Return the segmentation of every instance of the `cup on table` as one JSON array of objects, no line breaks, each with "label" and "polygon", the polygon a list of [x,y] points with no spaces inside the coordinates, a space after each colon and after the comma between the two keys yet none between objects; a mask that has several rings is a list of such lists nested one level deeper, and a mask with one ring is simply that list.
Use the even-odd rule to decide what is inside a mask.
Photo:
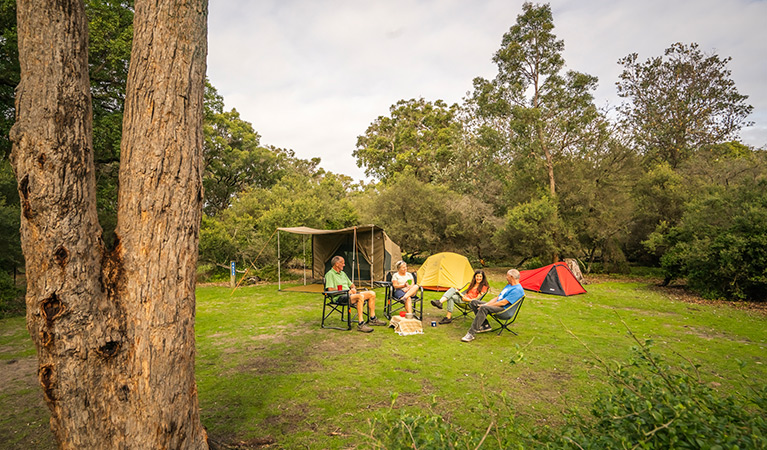
[{"label": "cup on table", "polygon": [[411,313],[406,313],[406,317],[407,319],[411,319],[413,318],[413,314]]},{"label": "cup on table", "polygon": [[399,313],[400,317],[404,317],[406,316],[406,312],[404,311],[400,311]]},{"label": "cup on table", "polygon": [[337,285],[337,290],[340,291],[342,290],[342,285]]}]

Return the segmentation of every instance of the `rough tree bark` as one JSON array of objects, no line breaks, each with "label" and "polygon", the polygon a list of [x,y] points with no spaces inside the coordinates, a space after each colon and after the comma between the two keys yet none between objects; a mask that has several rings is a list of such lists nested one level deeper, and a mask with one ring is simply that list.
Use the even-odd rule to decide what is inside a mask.
[{"label": "rough tree bark", "polygon": [[207,45],[207,0],[137,0],[135,5],[134,38],[124,118],[117,235],[119,244],[111,251],[104,249],[96,208],[87,48],[87,27],[82,0],[23,0],[17,6],[21,78],[16,97],[17,120],[10,134],[14,144],[12,159],[22,203],[22,243],[27,265],[27,325],[38,351],[40,382],[51,413],[51,428],[61,448],[207,448],[207,436],[200,423],[194,371],[194,283],[202,193],[201,168],[203,91]]}]

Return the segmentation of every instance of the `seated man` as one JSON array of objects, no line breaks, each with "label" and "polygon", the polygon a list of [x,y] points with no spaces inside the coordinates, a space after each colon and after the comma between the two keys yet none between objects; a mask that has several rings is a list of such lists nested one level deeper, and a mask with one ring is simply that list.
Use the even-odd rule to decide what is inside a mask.
[{"label": "seated man", "polygon": [[490,313],[498,313],[504,310],[507,306],[516,302],[524,296],[524,291],[519,283],[520,277],[519,271],[515,269],[511,269],[506,273],[507,284],[498,296],[488,302],[484,302],[479,300],[472,300],[471,306],[476,316],[467,334],[461,340],[464,342],[469,342],[475,339],[475,334],[483,332],[490,331],[492,327],[487,321],[487,315]]},{"label": "seated man", "polygon": [[370,318],[368,324],[376,326],[385,326],[386,323],[377,319],[375,315],[375,302],[376,294],[372,291],[357,292],[355,285],[351,282],[346,274],[343,270],[345,263],[344,258],[340,256],[334,256],[331,261],[332,267],[325,276],[325,289],[328,291],[336,290],[339,285],[345,290],[349,290],[348,294],[344,294],[341,296],[348,296],[349,306],[356,306],[358,313],[358,325],[357,330],[368,333],[374,330],[364,323],[363,314],[364,299],[368,301],[368,309]]}]

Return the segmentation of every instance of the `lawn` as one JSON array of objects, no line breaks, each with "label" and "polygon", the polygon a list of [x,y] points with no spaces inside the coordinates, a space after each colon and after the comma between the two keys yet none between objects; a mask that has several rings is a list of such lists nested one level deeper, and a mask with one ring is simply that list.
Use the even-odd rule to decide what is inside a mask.
[{"label": "lawn", "polygon": [[[513,328],[519,335],[485,333],[469,344],[459,341],[470,325],[466,319],[424,330],[424,335],[399,337],[389,328],[377,327],[373,334],[320,329],[321,295],[279,291],[273,284],[239,288],[233,293],[228,287],[204,286],[197,289],[197,378],[202,420],[214,442],[226,448],[347,448],[366,445],[367,420],[390,406],[415,412],[434,411],[464,429],[484,427],[482,397],[503,391],[511,399],[518,421],[529,424],[558,426],[567,407],[586,408],[605,384],[605,376],[581,341],[605,361],[626,361],[635,343],[627,333],[627,326],[641,340],[652,339],[653,349],[675,365],[689,360],[700,365],[701,379],[724,394],[733,394],[767,378],[767,336],[764,313],[719,303],[681,301],[676,291],[660,290],[649,280],[606,280],[586,286],[588,294],[565,298],[529,293]],[[25,331],[23,318],[0,320],[0,440],[10,448],[55,448],[47,426],[47,411],[37,384],[33,347]],[[427,292],[425,324],[443,315],[427,302],[440,294]],[[493,294],[504,286],[499,272],[490,278]]]}]

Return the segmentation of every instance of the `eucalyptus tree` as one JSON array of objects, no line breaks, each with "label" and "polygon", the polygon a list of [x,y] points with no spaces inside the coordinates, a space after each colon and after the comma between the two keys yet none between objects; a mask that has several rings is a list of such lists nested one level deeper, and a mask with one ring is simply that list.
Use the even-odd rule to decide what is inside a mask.
[{"label": "eucalyptus tree", "polygon": [[51,429],[61,448],[207,448],[206,433],[200,422],[194,371],[195,273],[202,194],[202,116],[207,47],[207,1],[166,0],[137,1],[121,143],[120,188],[116,233],[119,244],[111,251],[103,245],[97,214],[86,18],[82,0],[29,0],[18,3],[18,35],[21,75],[16,97],[16,120],[10,135],[13,145],[11,158],[17,178],[21,207],[21,240],[27,267],[27,327],[36,346],[43,397],[51,412]]},{"label": "eucalyptus tree", "polygon": [[556,38],[551,8],[548,4],[534,5],[528,2],[523,5],[523,13],[517,17],[517,21],[503,37],[501,47],[492,58],[499,70],[493,81],[479,77],[474,80],[474,89],[468,100],[474,119],[473,128],[485,141],[500,147],[496,150],[510,159],[529,157],[543,161],[550,196],[556,196],[555,160],[558,155],[576,151],[589,123],[599,118],[599,114],[593,103],[592,91],[596,88],[597,78],[574,71],[563,72],[565,62],[562,56],[564,42]]},{"label": "eucalyptus tree", "polygon": [[458,146],[461,144],[461,122],[457,119],[458,106],[454,104],[449,106],[441,99],[433,102],[422,99],[399,100],[390,107],[390,115],[378,117],[367,129],[364,135],[358,137],[356,148],[353,152],[359,167],[365,167],[365,174],[377,180],[388,182],[396,173],[407,172],[422,182],[441,181],[445,179],[446,167],[454,160]]},{"label": "eucalyptus tree", "polygon": [[[537,5],[526,2],[516,22],[502,38],[501,47],[492,57],[499,70],[492,81],[479,77],[474,80],[474,89],[467,100],[470,121],[469,129],[478,142],[490,147],[489,152],[505,159],[512,168],[513,184],[509,185],[508,204],[531,202],[537,206],[541,195],[550,196],[551,213],[555,216],[551,222],[553,240],[552,249],[569,247],[570,234],[565,229],[559,214],[557,167],[559,159],[566,165],[567,159],[587,150],[588,142],[594,140],[592,133],[604,119],[593,103],[593,92],[597,85],[596,77],[575,71],[564,71],[565,63],[563,56],[564,42],[556,37],[551,7],[547,4]],[[559,259],[556,249],[552,258]]]},{"label": "eucalyptus tree", "polygon": [[206,81],[206,89],[203,154],[205,163],[203,183],[205,189],[204,212],[209,215],[215,215],[229,207],[235,195],[249,188],[267,188],[275,184],[284,173],[284,169],[280,168],[281,154],[260,145],[260,135],[255,131],[250,123],[242,119],[236,110],[225,111],[222,98],[211,84]]},{"label": "eucalyptus tree", "polygon": [[721,58],[715,54],[705,54],[696,43],[688,45],[676,43],[666,49],[663,56],[653,57],[641,63],[635,52],[618,61],[624,68],[617,83],[618,95],[629,100],[619,107],[622,124],[630,131],[635,147],[651,162],[664,161],[674,168],[703,146],[720,143],[736,139],[741,128],[750,124],[745,120],[754,108],[747,103],[748,96],[740,94],[727,66],[731,58]]}]

